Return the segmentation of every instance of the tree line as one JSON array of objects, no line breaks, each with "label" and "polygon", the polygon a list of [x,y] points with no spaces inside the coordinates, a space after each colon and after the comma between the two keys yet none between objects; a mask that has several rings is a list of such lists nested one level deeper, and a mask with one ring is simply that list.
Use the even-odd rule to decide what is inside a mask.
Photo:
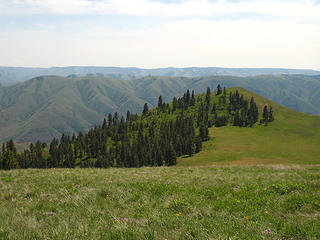
[{"label": "tree line", "polygon": [[[206,93],[195,96],[194,92],[187,91],[181,98],[174,97],[171,103],[165,103],[160,95],[157,107],[150,110],[146,102],[140,115],[132,114],[128,111],[126,116],[120,116],[117,112],[109,115],[99,126],[95,126],[86,133],[80,132],[71,136],[62,134],[60,139],[54,138],[49,144],[38,142],[30,144],[29,148],[19,154],[12,140],[2,144],[0,155],[0,169],[29,168],[50,168],[97,167],[101,168],[114,167],[170,166],[175,165],[178,157],[184,155],[191,156],[201,150],[203,141],[209,140],[209,128],[213,126],[219,127],[229,124],[241,127],[251,127],[258,121],[259,115],[258,108],[253,97],[249,101],[237,91],[229,93],[228,98],[226,89],[218,85],[215,94],[208,87]],[[266,124],[274,119],[272,108],[265,106],[261,122]]]}]

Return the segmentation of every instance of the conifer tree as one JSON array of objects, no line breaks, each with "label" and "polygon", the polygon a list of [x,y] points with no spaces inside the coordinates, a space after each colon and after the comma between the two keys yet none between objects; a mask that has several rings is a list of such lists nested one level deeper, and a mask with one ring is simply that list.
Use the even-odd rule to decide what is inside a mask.
[{"label": "conifer tree", "polygon": [[208,107],[210,105],[211,91],[209,87],[207,87],[206,96],[206,101]]},{"label": "conifer tree", "polygon": [[267,106],[264,106],[263,113],[263,121],[265,124],[267,126],[269,118],[269,114]]},{"label": "conifer tree", "polygon": [[195,99],[194,90],[192,91],[191,100],[191,106],[194,106],[195,104]]},{"label": "conifer tree", "polygon": [[274,121],[273,112],[273,111],[271,104],[269,108],[268,121],[270,122]]},{"label": "conifer tree", "polygon": [[143,113],[142,112],[143,116],[146,116],[149,110],[148,105],[147,103],[144,104]]},{"label": "conifer tree", "polygon": [[161,94],[158,99],[158,107],[161,111],[163,108],[163,102]]},{"label": "conifer tree", "polygon": [[168,152],[166,165],[168,166],[172,166],[176,164],[176,158],[177,160],[176,153],[172,144],[169,144],[169,147]]},{"label": "conifer tree", "polygon": [[218,84],[217,89],[216,95],[220,95],[222,93],[222,89],[220,85],[221,84]]}]

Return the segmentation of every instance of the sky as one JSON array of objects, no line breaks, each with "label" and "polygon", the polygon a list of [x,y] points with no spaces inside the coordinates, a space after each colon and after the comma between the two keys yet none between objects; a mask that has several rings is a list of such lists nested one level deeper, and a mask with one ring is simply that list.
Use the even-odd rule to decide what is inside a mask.
[{"label": "sky", "polygon": [[40,67],[63,66],[108,66],[152,68],[159,67],[265,67],[294,68],[320,70],[320,0],[154,0],[0,0],[0,66]]}]

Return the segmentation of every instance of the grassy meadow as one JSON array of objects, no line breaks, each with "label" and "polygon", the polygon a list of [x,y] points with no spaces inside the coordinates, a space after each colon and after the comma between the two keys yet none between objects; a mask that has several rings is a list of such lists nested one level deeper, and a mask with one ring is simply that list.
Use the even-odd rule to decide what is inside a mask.
[{"label": "grassy meadow", "polygon": [[233,165],[240,165],[247,164],[251,165],[260,164],[320,164],[320,117],[306,114],[291,110],[284,107],[258,95],[241,88],[231,88],[236,89],[249,98],[252,94],[260,108],[261,113],[264,105],[272,105],[274,110],[275,120],[267,126],[255,124],[253,128],[244,128],[229,126],[217,128],[211,128],[209,133],[210,137],[209,141],[203,143],[203,148],[201,152],[191,157],[185,158],[180,158],[178,162],[180,166],[199,166],[222,165],[230,164]]},{"label": "grassy meadow", "polygon": [[320,239],[320,167],[315,165],[309,166],[295,165],[289,166],[281,165],[273,166],[170,167],[128,169],[80,169],[16,170],[0,172],[0,239]]}]

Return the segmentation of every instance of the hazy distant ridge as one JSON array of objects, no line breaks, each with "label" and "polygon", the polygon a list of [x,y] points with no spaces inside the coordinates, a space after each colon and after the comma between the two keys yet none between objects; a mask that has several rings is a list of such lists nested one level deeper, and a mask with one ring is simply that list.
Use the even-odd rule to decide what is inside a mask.
[{"label": "hazy distant ridge", "polygon": [[105,76],[118,79],[129,79],[138,78],[150,75],[163,76],[176,76],[189,77],[212,76],[230,75],[235,76],[251,76],[269,74],[277,75],[282,74],[293,74],[316,75],[320,75],[320,71],[318,71],[307,69],[295,69],[273,68],[231,68],[209,67],[199,67],[177,68],[172,67],[166,68],[156,68],[152,69],[134,68],[108,67],[82,66],[72,66],[68,67],[35,68],[13,67],[0,67],[0,84],[7,85],[25,81],[38,76],[45,75],[56,75],[65,77],[73,74],[78,75],[93,75]]}]

